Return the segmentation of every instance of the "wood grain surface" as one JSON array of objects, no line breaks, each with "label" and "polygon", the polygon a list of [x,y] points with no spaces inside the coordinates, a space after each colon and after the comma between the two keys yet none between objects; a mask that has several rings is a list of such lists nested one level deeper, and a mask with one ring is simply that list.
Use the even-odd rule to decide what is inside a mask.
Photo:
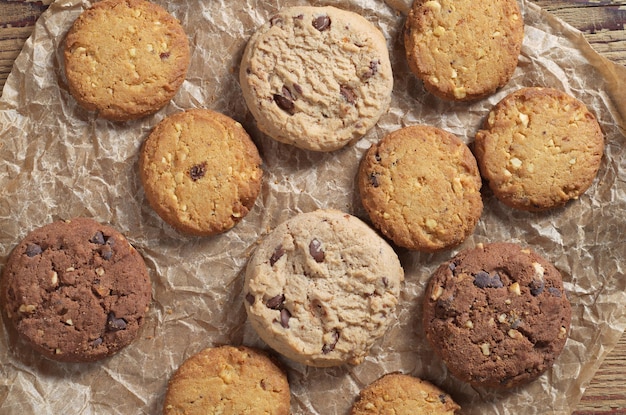
[{"label": "wood grain surface", "polygon": [[[587,40],[595,50],[612,61],[626,66],[626,0],[617,1],[613,0],[532,0],[538,5],[584,33]],[[601,365],[596,375],[589,385],[574,415],[626,415],[626,335],[623,335],[617,345]],[[38,17],[47,7],[48,1],[0,0],[0,89],[3,87],[14,61],[31,32]],[[550,413],[550,409],[546,407],[546,413]]]}]

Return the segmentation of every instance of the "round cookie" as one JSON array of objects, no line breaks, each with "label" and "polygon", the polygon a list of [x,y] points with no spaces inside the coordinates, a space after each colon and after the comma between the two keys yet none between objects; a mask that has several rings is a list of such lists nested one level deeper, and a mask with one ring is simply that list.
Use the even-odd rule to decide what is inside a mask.
[{"label": "round cookie", "polygon": [[281,370],[267,354],[259,350],[247,347],[220,346],[203,350],[186,360],[178,369],[170,379],[165,398],[163,415],[221,414],[225,415],[260,414],[289,415],[290,411],[290,392],[286,374]]},{"label": "round cookie", "polygon": [[70,93],[80,105],[89,110],[96,111],[99,117],[117,121],[136,119],[156,112],[170,101],[184,81],[190,60],[189,41],[180,23],[163,8],[146,0],[103,0],[95,3],[78,17],[67,34],[64,51],[66,77]]},{"label": "round cookie", "polygon": [[481,215],[483,207],[480,191],[481,180],[475,158],[467,146],[457,137],[438,128],[422,125],[416,125],[393,131],[376,144],[372,145],[361,161],[358,176],[358,185],[362,202],[374,225],[397,245],[410,249],[431,252],[448,248],[460,244],[472,233]]},{"label": "round cookie", "polygon": [[358,364],[365,358],[374,342],[384,334],[395,317],[395,310],[404,276],[399,260],[392,248],[360,219],[336,210],[326,209],[300,214],[279,225],[259,243],[246,268],[244,291],[246,309],[250,323],[262,339],[272,348],[293,360],[307,365],[325,367],[347,363]]},{"label": "round cookie", "polygon": [[498,199],[510,207],[531,211],[540,211],[562,206],[572,199],[576,199],[590,187],[599,169],[604,149],[604,138],[598,122],[583,103],[557,89],[533,87],[521,89],[508,95],[492,109],[475,139],[475,152],[481,173]]},{"label": "round cookie", "polygon": [[358,398],[351,410],[350,415],[372,415],[383,414],[406,415],[428,415],[432,414],[453,415],[460,407],[450,396],[434,385],[424,380],[411,376],[399,373],[391,373],[385,375],[361,390]]},{"label": "round cookie", "polygon": [[514,387],[534,380],[551,367],[565,345],[570,326],[571,308],[563,288],[561,275],[555,267],[535,252],[512,243],[492,243],[463,251],[437,269],[431,278],[426,290],[423,308],[423,321],[427,338],[434,350],[443,360],[451,373],[460,379],[473,385],[502,389]]},{"label": "round cookie", "polygon": [[524,23],[516,0],[498,0],[477,2],[470,0],[415,0],[405,23],[404,41],[407,60],[410,68],[414,74],[422,80],[426,89],[433,94],[444,99],[461,101],[476,100],[490,95],[509,81],[517,65],[524,34]]},{"label": "round cookie", "polygon": [[163,220],[178,230],[191,235],[206,236],[225,232],[241,221],[252,208],[260,191],[262,178],[261,159],[255,145],[241,124],[227,116],[207,109],[193,109],[171,115],[158,124],[143,144],[139,160],[139,171],[148,202]]},{"label": "round cookie", "polygon": [[0,293],[4,310],[20,336],[34,348],[48,358],[60,361],[83,362],[99,360],[118,351],[133,341],[144,320],[151,298],[151,282],[144,262],[140,255],[118,231],[87,218],[77,218],[67,221],[57,221],[31,231],[12,251],[3,273]]},{"label": "round cookie", "polygon": [[245,48],[240,69],[240,82],[245,100],[260,130],[278,141],[312,151],[333,151],[359,139],[371,128],[388,109],[393,85],[393,78],[386,41],[380,30],[363,17],[355,13],[331,7],[300,6],[284,8],[253,34]]}]

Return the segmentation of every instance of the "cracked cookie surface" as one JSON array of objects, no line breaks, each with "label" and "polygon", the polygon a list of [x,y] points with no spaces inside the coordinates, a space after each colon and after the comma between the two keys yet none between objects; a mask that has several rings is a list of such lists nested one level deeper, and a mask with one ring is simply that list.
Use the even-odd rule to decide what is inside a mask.
[{"label": "cracked cookie surface", "polygon": [[371,146],[359,164],[358,185],[362,203],[374,225],[397,245],[410,249],[432,252],[458,245],[471,234],[480,218],[483,207],[480,191],[481,181],[476,161],[468,147],[456,136],[438,128],[422,125],[403,127],[387,135],[378,143]]},{"label": "cracked cookie surface", "polygon": [[117,230],[86,218],[76,218],[69,221],[57,221],[30,232],[12,251],[2,277],[1,292],[4,310],[20,336],[47,358],[62,361],[95,361],[115,353],[130,343],[136,336],[142,324],[151,299],[151,284],[146,267],[140,255]]},{"label": "cracked cookie surface", "polygon": [[331,7],[300,6],[284,8],[253,34],[245,49],[240,68],[240,82],[244,98],[261,131],[278,141],[312,151],[330,151],[338,149],[362,137],[388,109],[393,85],[393,78],[386,41],[380,30],[363,17],[355,13]]},{"label": "cracked cookie surface", "polygon": [[244,287],[245,305],[250,323],[264,341],[271,347],[294,361],[313,366],[334,366],[346,363],[359,364],[367,355],[374,342],[384,334],[395,318],[395,310],[404,276],[398,257],[390,246],[360,219],[336,210],[329,209],[300,214],[281,224],[260,241],[247,266]]},{"label": "cracked cookie surface", "polygon": [[77,18],[67,35],[64,49],[65,71],[70,93],[85,109],[96,111],[98,116],[117,121],[122,121],[139,118],[157,111],[171,100],[184,81],[190,61],[189,43],[186,34],[178,21],[160,6],[144,0],[102,0],[94,4]]},{"label": "cracked cookie surface", "polygon": [[241,124],[227,116],[209,109],[193,109],[171,115],[158,124],[143,144],[139,161],[139,171],[148,202],[163,220],[179,231],[198,236],[207,236],[225,232],[241,221],[252,208],[260,191],[263,172],[261,167],[262,161],[255,145]]},{"label": "cracked cookie surface", "polygon": [[432,276],[426,289],[423,308],[423,321],[427,339],[449,369],[456,377],[473,385],[503,389],[509,388],[532,381],[552,366],[564,347],[570,327],[571,308],[563,287],[561,274],[554,266],[535,252],[516,244],[503,242],[489,244],[460,252],[456,257],[440,266]]},{"label": "cracked cookie surface", "polygon": [[481,173],[498,199],[509,206],[527,211],[540,211],[562,206],[572,199],[576,199],[590,187],[599,170],[604,149],[604,137],[597,120],[584,104],[573,97],[557,89],[532,87],[521,89],[506,96],[490,112],[481,130],[477,133],[474,148]]}]

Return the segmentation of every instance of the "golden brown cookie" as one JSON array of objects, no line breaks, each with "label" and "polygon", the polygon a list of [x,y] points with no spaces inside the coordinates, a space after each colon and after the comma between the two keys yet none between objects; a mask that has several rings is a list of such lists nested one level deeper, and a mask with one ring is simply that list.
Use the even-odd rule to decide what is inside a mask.
[{"label": "golden brown cookie", "polygon": [[260,191],[262,178],[261,159],[255,145],[241,124],[227,116],[209,109],[193,109],[171,115],[158,124],[143,144],[139,161],[140,175],[148,202],[164,221],[184,233],[201,236],[213,235],[229,230],[242,220],[252,208]]},{"label": "golden brown cookie", "polygon": [[496,197],[508,206],[529,211],[539,211],[561,206],[572,199],[576,199],[590,187],[599,170],[604,148],[603,134],[594,116],[583,103],[561,91],[550,88],[524,88],[507,96],[496,105],[489,114],[481,130],[476,134],[475,153],[482,176],[487,180]]},{"label": "golden brown cookie", "polygon": [[190,60],[189,43],[181,24],[163,8],[146,0],[103,0],[95,3],[77,18],[67,35],[64,52],[66,76],[70,92],[77,102],[86,109],[96,111],[99,117],[119,121],[134,119],[156,112],[170,101],[184,81]]},{"label": "golden brown cookie", "polygon": [[480,191],[481,181],[476,161],[468,147],[456,136],[440,129],[422,124],[399,129],[385,136],[380,142],[371,146],[360,163],[358,183],[362,203],[374,225],[386,236],[400,246],[416,250],[432,252],[458,245],[472,233],[481,215],[483,207]]},{"label": "golden brown cookie", "polygon": [[409,67],[423,82],[426,89],[435,95],[443,99],[464,101],[482,98],[491,94],[508,82],[516,68],[523,39],[524,23],[516,0],[496,0],[484,1],[462,0],[415,0],[405,23],[404,43]]},{"label": "golden brown cookie", "polygon": [[178,369],[170,379],[165,398],[163,414],[168,415],[220,414],[225,415],[259,414],[288,415],[290,411],[290,392],[286,374],[281,370],[267,354],[259,350],[247,347],[223,346],[205,349],[186,360]]},{"label": "golden brown cookie", "polygon": [[436,386],[424,380],[411,376],[399,373],[391,373],[385,375],[369,385],[361,391],[357,400],[353,406],[350,415],[381,415],[385,414],[404,415],[429,415],[433,414],[452,415],[461,407],[453,401],[451,397]]}]

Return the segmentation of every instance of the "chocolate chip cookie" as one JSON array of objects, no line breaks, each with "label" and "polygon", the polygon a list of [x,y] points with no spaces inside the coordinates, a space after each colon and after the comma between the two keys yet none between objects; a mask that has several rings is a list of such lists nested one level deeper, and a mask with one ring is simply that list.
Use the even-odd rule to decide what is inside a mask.
[{"label": "chocolate chip cookie", "polygon": [[252,35],[245,49],[240,68],[240,82],[244,98],[257,123],[259,129],[276,140],[309,150],[320,151],[336,150],[362,137],[389,108],[393,79],[386,41],[380,30],[366,19],[358,14],[333,7],[300,6],[282,9]]},{"label": "chocolate chip cookie", "polygon": [[12,250],[3,273],[0,292],[4,311],[22,339],[45,356],[53,360],[79,362],[99,360],[118,351],[135,339],[142,324],[151,299],[151,282],[143,259],[122,234],[110,227],[87,218],[77,218],[71,220],[54,222],[32,231]]},{"label": "chocolate chip cookie", "polygon": [[475,152],[481,173],[498,199],[510,207],[531,211],[542,211],[562,206],[572,199],[576,199],[590,187],[599,170],[604,149],[604,137],[596,118],[582,102],[564,92],[551,88],[532,87],[520,89],[503,98],[490,112],[475,140]]},{"label": "chocolate chip cookie", "polygon": [[365,358],[374,342],[383,335],[395,318],[395,310],[403,277],[403,271],[397,256],[390,246],[370,228],[358,218],[336,210],[326,209],[300,214],[281,224],[260,241],[246,268],[244,292],[246,309],[250,323],[264,341],[275,350],[295,361],[312,366],[333,366],[345,363],[358,364]]},{"label": "chocolate chip cookie", "polygon": [[571,308],[563,287],[561,274],[554,266],[534,251],[512,243],[492,243],[463,251],[436,270],[427,287],[423,307],[423,321],[427,338],[436,353],[441,357],[452,374],[473,385],[502,389],[514,387],[534,380],[551,367],[563,349],[566,342],[570,326]]}]

